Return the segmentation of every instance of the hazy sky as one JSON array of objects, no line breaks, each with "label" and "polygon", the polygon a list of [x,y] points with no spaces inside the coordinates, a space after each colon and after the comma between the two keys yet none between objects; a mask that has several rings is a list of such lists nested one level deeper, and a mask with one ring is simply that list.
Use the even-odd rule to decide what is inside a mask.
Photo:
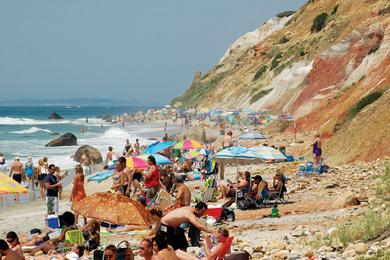
[{"label": "hazy sky", "polygon": [[0,7],[0,100],[7,100],[17,98],[58,98],[87,97],[133,98],[137,97],[166,102],[184,92],[191,82],[195,71],[200,70],[204,72],[216,64],[230,44],[246,32],[252,31],[279,12],[287,10],[295,10],[308,0],[171,0],[141,1],[127,0],[1,0]]}]

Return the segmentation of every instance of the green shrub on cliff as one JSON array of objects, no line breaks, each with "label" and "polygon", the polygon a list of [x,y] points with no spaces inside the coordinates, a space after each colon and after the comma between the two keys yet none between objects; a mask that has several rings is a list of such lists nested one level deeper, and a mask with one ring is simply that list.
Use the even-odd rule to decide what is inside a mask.
[{"label": "green shrub on cliff", "polygon": [[323,12],[314,19],[313,24],[311,30],[312,34],[314,32],[318,32],[322,30],[326,25],[328,21],[328,17],[329,15],[327,13]]},{"label": "green shrub on cliff", "polygon": [[267,70],[267,66],[265,65],[261,67],[256,73],[253,78],[253,81],[255,81],[263,76],[263,75]]},{"label": "green shrub on cliff", "polygon": [[262,90],[258,92],[254,95],[251,98],[249,102],[251,104],[255,103],[258,100],[266,95],[272,91],[272,89],[265,89],[267,90]]},{"label": "green shrub on cliff", "polygon": [[279,38],[278,44],[282,44],[286,43],[291,39],[286,35],[284,35],[280,40]]},{"label": "green shrub on cliff", "polygon": [[271,63],[271,67],[270,70],[272,70],[276,68],[279,64],[280,60],[282,57],[282,53],[278,53],[273,59]]},{"label": "green shrub on cliff", "polygon": [[382,96],[383,93],[381,92],[374,92],[364,97],[357,102],[354,106],[349,109],[344,120],[346,122],[350,121],[351,120],[362,110],[367,106],[373,103]]}]

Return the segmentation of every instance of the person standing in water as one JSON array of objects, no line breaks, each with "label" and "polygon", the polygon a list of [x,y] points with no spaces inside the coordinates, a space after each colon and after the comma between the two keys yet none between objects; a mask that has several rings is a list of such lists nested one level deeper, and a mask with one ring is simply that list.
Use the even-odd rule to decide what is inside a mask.
[{"label": "person standing in water", "polygon": [[[10,168],[9,175],[10,177],[20,184],[21,184],[22,180],[22,177],[24,173],[23,165],[20,161],[19,157],[15,157],[15,159]],[[19,199],[19,195],[20,194],[16,193],[14,199],[16,201],[20,200]]]},{"label": "person standing in water", "polygon": [[136,155],[140,155],[140,146],[139,139],[136,139],[136,142],[134,144],[134,152]]},{"label": "person standing in water", "polygon": [[322,141],[320,135],[321,134],[316,134],[313,142],[311,145],[313,148],[313,156],[314,166],[319,166],[320,160],[321,162],[322,152]]},{"label": "person standing in water", "polygon": [[93,161],[90,155],[89,150],[86,149],[80,159],[80,165],[82,166],[84,175],[87,176],[91,174],[92,174],[92,169]]}]

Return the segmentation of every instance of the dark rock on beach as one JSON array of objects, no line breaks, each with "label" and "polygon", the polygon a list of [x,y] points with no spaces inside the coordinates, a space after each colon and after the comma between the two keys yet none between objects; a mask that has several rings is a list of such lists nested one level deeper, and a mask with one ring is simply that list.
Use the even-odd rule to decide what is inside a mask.
[{"label": "dark rock on beach", "polygon": [[51,141],[44,146],[48,147],[65,146],[70,146],[77,145],[77,139],[75,135],[71,133],[67,133]]},{"label": "dark rock on beach", "polygon": [[84,154],[85,150],[88,150],[94,163],[98,164],[103,162],[103,159],[101,153],[95,148],[91,146],[87,145],[82,145],[84,146],[79,147],[73,157],[75,161],[80,162],[80,159],[83,154]]},{"label": "dark rock on beach", "polygon": [[62,117],[56,113],[54,112],[47,118],[53,120],[59,120],[64,118]]}]

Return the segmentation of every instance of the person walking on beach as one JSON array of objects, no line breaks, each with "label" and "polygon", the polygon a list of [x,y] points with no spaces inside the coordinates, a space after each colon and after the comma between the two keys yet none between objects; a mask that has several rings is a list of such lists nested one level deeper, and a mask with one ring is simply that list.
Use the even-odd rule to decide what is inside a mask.
[{"label": "person walking on beach", "polygon": [[5,158],[3,154],[1,152],[0,155],[0,172],[2,173],[6,173],[7,171],[7,167]]},{"label": "person walking on beach", "polygon": [[[84,186],[85,177],[83,173],[83,168],[79,165],[78,164],[75,168],[75,175],[73,179],[73,184],[72,189],[71,196],[70,200],[72,204],[72,209],[74,205],[74,204],[79,201],[85,198],[86,194]],[[78,222],[79,213],[75,211],[75,224],[79,223]],[[84,224],[86,224],[87,220],[84,216]]]},{"label": "person walking on beach", "polygon": [[[24,173],[23,165],[20,161],[20,158],[16,156],[14,161],[11,165],[9,173],[9,176],[14,179],[14,180],[20,184],[21,184],[22,180],[22,177]],[[14,199],[16,201],[20,200],[19,199],[19,195],[20,194],[16,193]]]},{"label": "person walking on beach", "polygon": [[121,154],[126,155],[131,147],[131,145],[129,139],[126,139],[126,141],[123,151],[123,153]]},{"label": "person walking on beach", "polygon": [[93,162],[92,157],[91,157],[88,149],[86,149],[80,159],[80,165],[82,166],[84,175],[87,176],[92,174],[92,170],[91,168],[93,164]]},{"label": "person walking on beach", "polygon": [[38,178],[38,182],[40,186],[40,190],[41,198],[43,199],[45,195],[45,190],[46,190],[45,186],[44,181],[47,175],[47,169],[44,164],[44,162],[41,158],[38,162],[38,166],[39,165],[37,169]]},{"label": "person walking on beach", "polygon": [[35,191],[34,186],[34,178],[33,180],[34,172],[34,168],[33,164],[32,157],[28,157],[27,162],[26,160],[25,166],[24,168],[28,184],[28,187],[31,187],[33,191]]},{"label": "person walking on beach", "polygon": [[45,182],[46,191],[46,195],[47,213],[50,214],[57,213],[59,212],[59,208],[58,191],[61,186],[62,188],[62,185],[57,179],[55,175],[55,166],[56,165],[52,164],[48,166],[48,174],[45,178],[44,182]]},{"label": "person walking on beach", "polygon": [[136,139],[136,142],[134,144],[134,153],[137,155],[141,154],[140,153],[140,146],[139,139]]},{"label": "person walking on beach", "polygon": [[314,166],[319,166],[320,160],[321,162],[322,150],[322,141],[320,135],[321,134],[317,134],[316,133],[315,138],[311,145],[313,148],[313,156]]}]

